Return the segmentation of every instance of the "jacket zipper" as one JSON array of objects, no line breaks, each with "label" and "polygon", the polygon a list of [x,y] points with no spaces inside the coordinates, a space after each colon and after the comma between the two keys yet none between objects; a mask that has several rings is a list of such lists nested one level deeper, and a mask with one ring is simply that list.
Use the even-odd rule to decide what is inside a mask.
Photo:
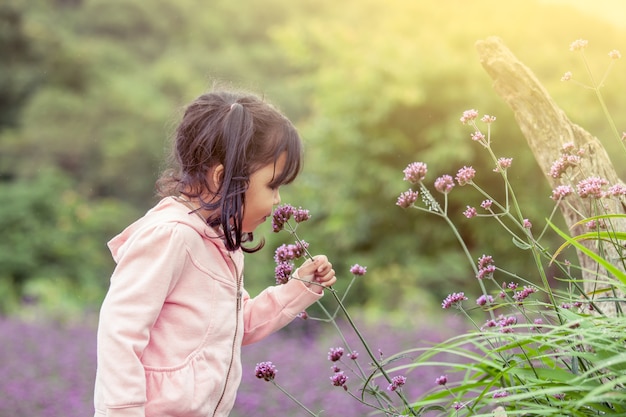
[{"label": "jacket zipper", "polygon": [[220,406],[224,398],[227,389],[234,360],[236,345],[236,341],[239,329],[239,321],[240,311],[242,307],[242,282],[243,274],[240,275],[236,265],[232,258],[232,257],[229,251],[228,255],[233,265],[237,279],[236,311],[236,321],[235,330],[231,347],[231,356],[227,373],[222,393],[216,405],[213,413],[213,417],[215,417]]}]

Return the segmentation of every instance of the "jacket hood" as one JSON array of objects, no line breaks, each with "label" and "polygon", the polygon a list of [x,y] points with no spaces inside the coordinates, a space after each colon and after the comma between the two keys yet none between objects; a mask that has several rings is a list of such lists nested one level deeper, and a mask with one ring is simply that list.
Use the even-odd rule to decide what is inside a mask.
[{"label": "jacket hood", "polygon": [[175,223],[187,225],[197,231],[199,234],[208,239],[216,245],[224,255],[228,252],[222,240],[214,229],[207,225],[204,220],[181,200],[174,197],[166,197],[159,202],[156,206],[151,209],[142,217],[131,224],[119,234],[112,239],[107,244],[112,254],[114,260],[117,262],[124,252],[126,245],[145,230],[161,225],[169,223]]}]

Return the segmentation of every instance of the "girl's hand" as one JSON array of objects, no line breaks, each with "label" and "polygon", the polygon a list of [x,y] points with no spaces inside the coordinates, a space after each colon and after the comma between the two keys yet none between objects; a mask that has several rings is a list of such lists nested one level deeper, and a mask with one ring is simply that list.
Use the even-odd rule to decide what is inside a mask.
[{"label": "girl's hand", "polygon": [[308,259],[297,271],[298,277],[304,282],[307,287],[314,289],[318,288],[317,292],[322,292],[323,288],[332,286],[336,282],[335,271],[325,255],[318,255],[313,257],[313,260]]}]

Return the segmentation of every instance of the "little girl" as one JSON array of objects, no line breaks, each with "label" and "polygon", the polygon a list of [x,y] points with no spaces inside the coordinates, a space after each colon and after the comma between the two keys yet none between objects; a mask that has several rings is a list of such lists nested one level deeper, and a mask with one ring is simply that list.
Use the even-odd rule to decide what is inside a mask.
[{"label": "little girl", "polygon": [[164,173],[158,183],[162,200],[143,217],[132,224],[108,243],[117,265],[101,309],[98,333],[98,368],[95,386],[95,416],[156,416],[160,417],[227,416],[232,408],[242,374],[240,351],[242,345],[256,342],[289,323],[294,317],[321,297],[324,288],[335,284],[335,272],[325,256],[320,255],[302,265],[287,284],[269,287],[252,299],[243,287],[243,252],[253,252],[261,248],[264,242],[251,246],[254,230],[271,215],[273,206],[280,203],[279,186],[294,181],[301,167],[301,139],[290,121],[272,106],[255,96],[216,91],[201,96],[189,105],[176,132],[173,155],[174,168]]}]

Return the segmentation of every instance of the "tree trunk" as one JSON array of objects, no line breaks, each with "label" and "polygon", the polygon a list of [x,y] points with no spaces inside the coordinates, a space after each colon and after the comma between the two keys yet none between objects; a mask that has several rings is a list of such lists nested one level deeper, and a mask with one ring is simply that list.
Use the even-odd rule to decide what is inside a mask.
[{"label": "tree trunk", "polygon": [[[513,111],[516,120],[541,169],[552,188],[561,185],[560,179],[553,178],[550,174],[551,165],[560,157],[563,144],[570,142],[578,148],[585,148],[585,154],[579,166],[580,174],[576,178],[576,182],[591,176],[605,178],[611,185],[621,183],[606,151],[598,139],[568,119],[563,110],[558,107],[531,71],[513,55],[500,39],[493,37],[477,42],[476,46],[482,66],[494,81],[494,89]],[[583,271],[584,287],[588,296],[598,301],[596,305],[607,315],[615,315],[618,305],[613,302],[599,303],[601,297],[612,298],[616,296],[623,298],[624,294],[616,291],[611,284],[615,278],[607,278],[607,272],[591,259],[579,251],[578,258]],[[567,198],[567,204],[561,203],[560,208],[570,232],[574,236],[588,231],[584,225],[574,225],[582,219],[579,213],[590,213],[590,198],[575,198],[571,196]],[[624,271],[622,250],[618,250],[612,245],[602,246],[604,253],[603,257]],[[601,201],[606,204],[608,213],[626,213],[624,206],[617,198],[606,198]],[[610,221],[617,231],[626,231],[626,220],[620,218]],[[587,248],[598,251],[598,242],[593,240],[581,241]],[[597,292],[605,288],[611,288],[611,291]]]}]

